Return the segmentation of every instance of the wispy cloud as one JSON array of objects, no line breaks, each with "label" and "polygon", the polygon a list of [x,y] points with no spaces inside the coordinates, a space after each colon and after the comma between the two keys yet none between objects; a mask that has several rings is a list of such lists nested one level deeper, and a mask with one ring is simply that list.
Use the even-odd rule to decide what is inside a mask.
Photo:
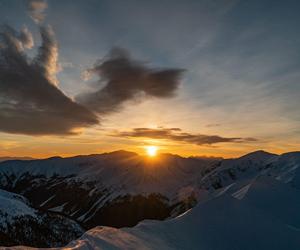
[{"label": "wispy cloud", "polygon": [[205,126],[209,128],[214,127],[218,127],[222,125],[218,123],[211,123],[213,124],[208,124]]},{"label": "wispy cloud", "polygon": [[46,10],[48,6],[46,0],[28,0],[27,3],[28,11],[29,15],[33,20],[34,22],[39,23],[43,22],[45,18],[45,10]]},{"label": "wispy cloud", "polygon": [[257,141],[257,139],[253,138],[228,137],[224,137],[217,135],[213,135],[195,134],[184,132],[179,128],[135,128],[129,131],[116,131],[110,135],[118,137],[137,138],[163,139],[164,139],[173,141],[199,145],[203,145],[207,144],[210,145],[218,143],[231,142],[239,143],[244,142],[250,142]]},{"label": "wispy cloud", "polygon": [[58,65],[58,46],[57,42],[55,38],[55,35],[50,25],[48,27],[40,29],[40,32],[42,40],[42,44],[39,48],[38,53],[34,61],[35,65],[39,68],[40,72],[46,77],[49,82],[56,85],[57,83],[56,74],[59,68]]}]

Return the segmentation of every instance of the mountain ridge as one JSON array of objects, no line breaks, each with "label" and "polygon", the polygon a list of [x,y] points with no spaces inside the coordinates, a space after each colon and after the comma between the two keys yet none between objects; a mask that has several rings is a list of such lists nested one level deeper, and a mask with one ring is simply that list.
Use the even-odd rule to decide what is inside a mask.
[{"label": "mountain ridge", "polygon": [[[135,152],[121,149],[122,150],[117,150],[106,152],[100,153],[86,154],[82,154],[70,156],[65,156],[54,155],[49,157],[43,158],[24,157],[12,156],[4,156],[0,157],[0,161],[1,163],[1,159],[14,160],[25,160],[23,161],[32,160],[46,160],[54,158],[68,159],[72,158],[83,157],[95,157],[103,155],[122,155],[120,154],[127,155],[133,155],[147,158],[147,155],[139,154]],[[217,156],[195,155],[187,156],[183,156],[178,154],[168,153],[160,153],[156,156],[158,157],[161,155],[165,155],[176,156],[178,157],[188,159],[186,158],[213,159],[221,159],[219,160],[236,159],[246,157],[251,155],[262,154],[267,154],[276,156],[293,153],[299,153],[300,151],[285,152],[280,154],[277,154],[263,150],[256,150],[251,152],[240,156],[235,157],[225,158]]]}]

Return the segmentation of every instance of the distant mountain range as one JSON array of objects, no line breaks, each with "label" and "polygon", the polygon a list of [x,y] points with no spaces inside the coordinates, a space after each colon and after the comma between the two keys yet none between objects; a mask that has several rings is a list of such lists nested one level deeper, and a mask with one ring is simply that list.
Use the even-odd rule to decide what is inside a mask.
[{"label": "distant mountain range", "polygon": [[[205,229],[203,221],[197,217],[205,214],[205,223],[214,222],[207,230],[217,230],[215,234],[223,233],[228,236],[226,229],[230,220],[235,225],[244,216],[252,218],[251,206],[240,212],[240,205],[247,201],[245,206],[254,204],[255,209],[253,222],[260,226],[260,211],[284,218],[283,222],[290,228],[297,228],[289,230],[270,229],[277,241],[281,239],[280,235],[295,244],[300,234],[296,233],[300,216],[291,212],[290,215],[295,217],[296,224],[287,216],[279,214],[287,212],[288,206],[275,206],[275,201],[270,198],[269,204],[276,207],[267,211],[269,190],[275,199],[276,195],[273,191],[273,186],[280,182],[278,189],[284,188],[285,192],[283,196],[288,197],[289,192],[295,192],[299,198],[300,180],[300,174],[298,168],[300,164],[300,152],[295,152],[277,155],[262,151],[257,151],[236,159],[194,158],[184,158],[176,155],[166,154],[160,155],[154,159],[143,157],[131,152],[121,151],[97,155],[81,156],[66,158],[55,157],[42,160],[13,160],[0,163],[0,188],[26,197],[25,205],[43,215],[48,214],[59,216],[67,221],[70,233],[65,240],[57,239],[31,243],[27,240],[21,240],[17,243],[36,246],[54,246],[66,244],[67,240],[76,238],[80,232],[79,228],[92,230],[83,236],[90,238],[89,234],[97,235],[93,244],[99,242],[97,238],[104,240],[102,244],[113,244],[107,237],[111,234],[118,239],[125,233],[135,237],[140,243],[145,245],[145,249],[156,249],[145,239],[152,238],[154,243],[160,241],[162,246],[171,246],[158,249],[200,249],[205,245],[204,249],[231,249],[214,247],[217,242],[209,242],[210,236],[204,237]],[[179,215],[195,206],[197,207],[183,216],[160,223],[145,222],[132,229],[123,229],[119,231],[108,227],[90,229],[98,226],[123,227],[133,226],[145,219],[155,219],[162,220]],[[242,225],[237,225],[232,234],[242,234],[244,240],[249,239],[243,233],[242,228],[248,232],[253,234],[254,228],[246,229],[251,220]],[[0,230],[2,234],[11,237],[5,230],[8,218],[0,219]],[[181,248],[190,233],[191,241],[199,247]],[[281,222],[273,224],[268,222],[261,227],[264,231],[269,227],[282,227]],[[185,224],[181,238],[179,233],[181,223]],[[2,241],[0,236],[0,244],[12,245],[16,243]],[[255,188],[254,194],[249,200],[245,199]],[[166,238],[168,227],[173,238]],[[293,198],[290,205],[296,206],[298,201]],[[201,232],[201,237],[197,235],[193,236],[193,230]],[[217,225],[216,215],[224,225]],[[267,234],[265,241],[269,242],[270,238]],[[250,249],[264,249],[259,246]],[[190,226],[185,220],[193,222]],[[228,242],[234,241],[233,235]],[[236,207],[236,219],[233,212]],[[222,209],[218,216],[218,208]],[[178,240],[178,248],[174,245]],[[120,245],[120,249],[127,249]],[[224,210],[224,206],[229,208]]]},{"label": "distant mountain range", "polygon": [[0,157],[0,162],[11,160],[32,160],[35,158],[27,157],[12,157],[6,156],[8,157],[4,156],[6,157]]}]

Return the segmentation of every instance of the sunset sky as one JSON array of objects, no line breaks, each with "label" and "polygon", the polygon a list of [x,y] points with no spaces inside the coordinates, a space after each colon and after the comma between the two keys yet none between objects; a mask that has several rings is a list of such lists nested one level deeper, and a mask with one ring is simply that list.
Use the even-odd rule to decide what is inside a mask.
[{"label": "sunset sky", "polygon": [[146,146],[153,145],[158,146],[160,152],[168,152],[185,156],[194,155],[233,157],[261,149],[276,153],[300,150],[300,28],[299,1],[277,1],[255,0],[251,1],[209,0],[182,1],[84,0],[50,0],[46,3],[40,1],[0,0],[0,22],[2,26],[0,32],[0,156],[18,156],[47,157],[57,155],[64,156],[99,153],[121,149],[143,153]]}]

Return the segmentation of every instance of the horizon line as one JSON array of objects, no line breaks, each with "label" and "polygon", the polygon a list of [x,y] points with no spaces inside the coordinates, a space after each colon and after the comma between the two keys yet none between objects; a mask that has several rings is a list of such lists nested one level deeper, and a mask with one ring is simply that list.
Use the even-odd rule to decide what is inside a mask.
[{"label": "horizon line", "polygon": [[[0,161],[2,157],[3,158],[13,158],[10,160],[45,160],[53,158],[60,158],[64,159],[77,157],[84,156],[94,156],[99,155],[110,154],[119,152],[123,152],[135,154],[138,156],[147,157],[147,155],[146,154],[142,154],[132,151],[125,150],[123,149],[119,149],[121,150],[116,150],[99,153],[85,154],[76,154],[67,156],[57,155],[50,156],[44,157],[21,156],[8,156],[6,155],[0,156]],[[170,155],[177,156],[183,158],[203,158],[230,159],[236,159],[253,153],[262,152],[279,156],[288,153],[296,152],[300,152],[300,150],[298,151],[289,151],[279,154],[260,149],[259,150],[251,151],[248,153],[246,153],[236,157],[224,157],[216,156],[210,155],[212,156],[204,155],[191,155],[185,156],[178,154],[174,154],[169,152],[163,153],[159,153],[158,152],[157,157],[159,157],[159,155]],[[15,158],[17,159],[12,159]]]}]

